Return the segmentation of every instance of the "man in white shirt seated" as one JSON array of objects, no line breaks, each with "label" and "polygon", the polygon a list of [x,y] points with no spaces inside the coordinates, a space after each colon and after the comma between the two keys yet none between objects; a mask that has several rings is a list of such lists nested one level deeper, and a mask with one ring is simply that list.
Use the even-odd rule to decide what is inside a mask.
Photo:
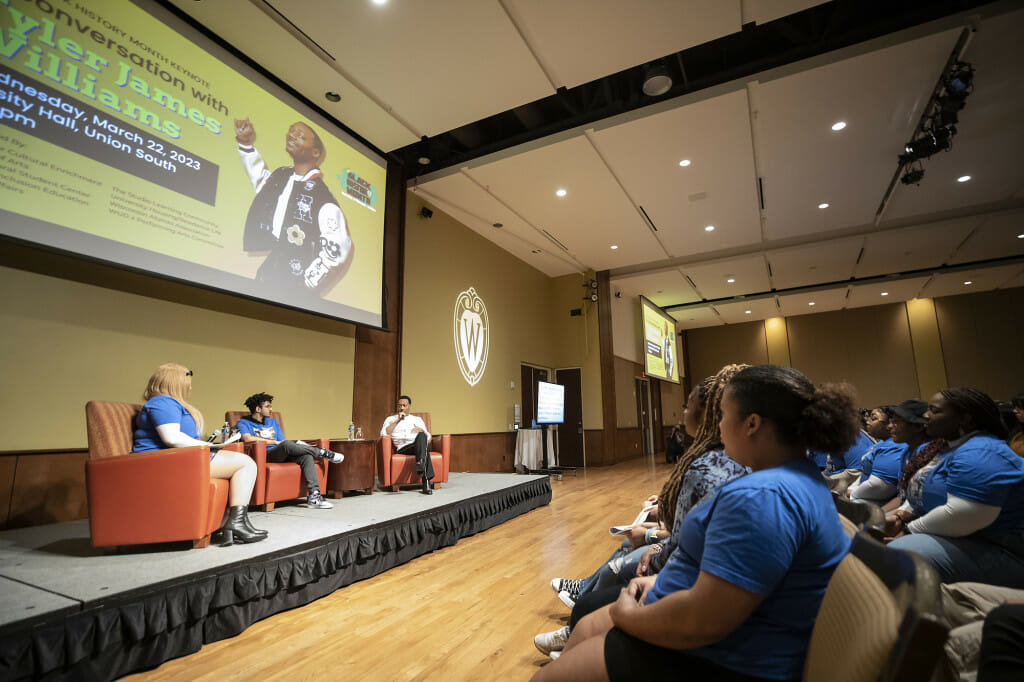
[{"label": "man in white shirt seated", "polygon": [[412,398],[402,394],[397,403],[398,413],[386,418],[379,435],[391,437],[394,451],[400,454],[414,454],[416,458],[416,470],[422,481],[421,493],[429,495],[433,492],[429,482],[435,477],[429,452],[430,435],[422,419],[409,413]]}]

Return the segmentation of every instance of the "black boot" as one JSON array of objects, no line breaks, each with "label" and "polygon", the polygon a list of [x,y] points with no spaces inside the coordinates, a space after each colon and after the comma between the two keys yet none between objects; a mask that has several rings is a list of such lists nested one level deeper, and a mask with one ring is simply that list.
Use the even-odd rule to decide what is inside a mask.
[{"label": "black boot", "polygon": [[427,495],[431,495],[433,492],[428,479],[425,477],[421,477],[422,486],[421,493]]},{"label": "black boot", "polygon": [[224,546],[235,544],[243,544],[255,542],[266,539],[267,536],[251,532],[246,528],[244,522],[245,518],[246,506],[242,505],[238,506],[234,506],[229,509],[228,519],[223,529]]},{"label": "black boot", "polygon": [[265,537],[269,535],[268,531],[255,528],[252,524],[248,515],[247,506],[243,508],[243,523],[245,528],[251,533]]}]

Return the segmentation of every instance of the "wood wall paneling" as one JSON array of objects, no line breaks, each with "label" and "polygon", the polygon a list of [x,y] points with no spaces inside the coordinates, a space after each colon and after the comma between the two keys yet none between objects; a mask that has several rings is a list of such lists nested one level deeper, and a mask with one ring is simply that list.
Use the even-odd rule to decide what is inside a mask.
[{"label": "wood wall paneling", "polygon": [[603,429],[593,429],[584,431],[585,462],[587,466],[598,466],[607,461],[603,450],[604,438],[604,433]]},{"label": "wood wall paneling", "polygon": [[611,463],[616,463],[630,459],[637,458],[642,456],[641,430],[637,427],[631,428],[618,428],[616,431],[616,446]]},{"label": "wood wall paneling", "polygon": [[491,472],[510,473],[514,472],[516,431],[504,432],[468,434],[452,434],[450,472]]},{"label": "wood wall paneling", "polygon": [[18,457],[14,455],[8,456],[0,456],[0,530],[8,529],[8,520],[14,486],[15,475]]}]

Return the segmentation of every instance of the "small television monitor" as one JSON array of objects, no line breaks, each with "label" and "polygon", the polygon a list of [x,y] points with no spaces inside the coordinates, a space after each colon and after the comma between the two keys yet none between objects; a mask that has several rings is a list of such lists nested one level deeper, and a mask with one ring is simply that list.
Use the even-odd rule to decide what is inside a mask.
[{"label": "small television monitor", "polygon": [[642,315],[641,337],[644,348],[644,357],[645,371],[648,376],[675,383],[679,383],[680,372],[675,319],[641,295],[640,299]]},{"label": "small television monitor", "polygon": [[540,381],[537,387],[537,424],[560,424],[564,422],[564,386],[559,384]]}]

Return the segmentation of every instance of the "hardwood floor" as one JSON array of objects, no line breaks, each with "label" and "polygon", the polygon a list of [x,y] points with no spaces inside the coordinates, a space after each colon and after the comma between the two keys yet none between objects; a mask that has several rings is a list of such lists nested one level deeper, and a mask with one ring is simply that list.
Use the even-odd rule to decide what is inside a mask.
[{"label": "hardwood floor", "polygon": [[670,469],[664,462],[638,459],[607,467],[595,467],[551,481],[553,495],[551,504],[362,582],[355,583],[309,605],[264,619],[234,638],[206,645],[198,653],[168,662],[154,670],[127,677],[133,680],[309,680],[346,678],[382,680],[527,680],[547,659],[533,647],[534,634],[559,628],[567,622],[568,612],[547,584],[552,577],[583,577],[593,571],[620,542],[607,533],[607,527],[630,522],[647,496],[658,492]]}]

